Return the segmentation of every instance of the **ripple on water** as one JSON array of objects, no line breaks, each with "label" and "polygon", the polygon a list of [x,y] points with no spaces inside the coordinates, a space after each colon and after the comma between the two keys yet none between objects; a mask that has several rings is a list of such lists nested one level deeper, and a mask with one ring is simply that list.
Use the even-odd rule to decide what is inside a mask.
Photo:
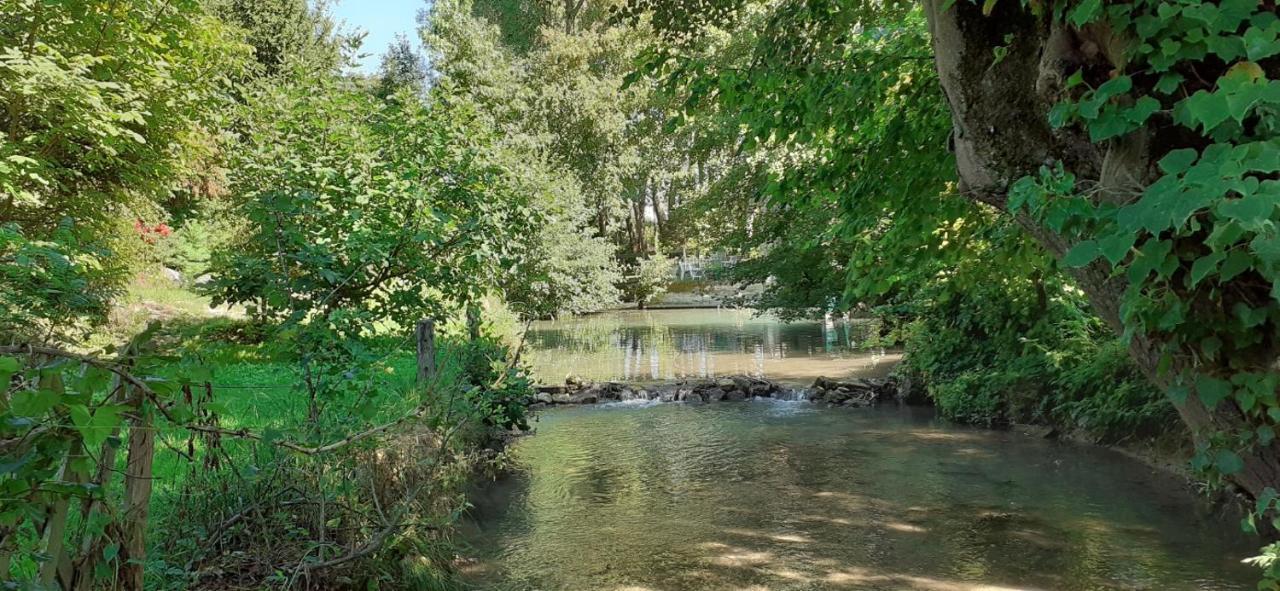
[{"label": "ripple on water", "polygon": [[485,553],[483,588],[506,590],[713,590],[914,589],[937,591],[1154,589],[1185,590],[1253,589],[1253,571],[1238,562],[1255,550],[1233,525],[1207,516],[1187,492],[1121,456],[1092,448],[1052,443],[1009,434],[945,426],[929,419],[883,410],[823,409],[809,404],[764,401],[753,403],[623,405],[553,410],[540,418],[538,435],[520,440],[512,450],[523,471],[488,491],[491,498],[478,500],[472,544]]}]

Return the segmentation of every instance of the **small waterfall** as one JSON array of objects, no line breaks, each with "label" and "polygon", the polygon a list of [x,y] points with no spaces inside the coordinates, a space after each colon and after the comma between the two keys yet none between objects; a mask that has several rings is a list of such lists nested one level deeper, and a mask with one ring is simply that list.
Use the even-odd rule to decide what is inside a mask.
[{"label": "small waterfall", "polygon": [[776,400],[785,401],[808,401],[809,388],[784,388],[773,393],[772,398]]}]

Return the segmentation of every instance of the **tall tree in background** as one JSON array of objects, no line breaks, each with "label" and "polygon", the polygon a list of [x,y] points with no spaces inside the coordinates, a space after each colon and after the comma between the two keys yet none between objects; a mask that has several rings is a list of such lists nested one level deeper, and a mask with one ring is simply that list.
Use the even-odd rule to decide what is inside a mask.
[{"label": "tall tree in background", "polygon": [[374,92],[375,96],[386,98],[401,90],[407,90],[412,93],[420,94],[426,91],[429,75],[425,59],[413,46],[405,36],[398,34],[382,56]]},{"label": "tall tree in background", "polygon": [[[620,188],[617,157],[624,120],[607,86],[582,82],[593,50],[580,46],[554,59],[541,50],[524,58],[502,44],[499,28],[473,14],[470,2],[437,2],[424,17],[422,35],[433,60],[432,69],[440,76],[432,94],[442,100],[467,102],[500,133],[496,153],[502,164],[520,180],[521,190],[534,195],[536,206],[549,215],[538,233],[548,255],[542,259],[535,283],[522,286],[515,299],[537,316],[551,313],[558,304],[561,312],[588,312],[616,302],[618,292],[613,284],[621,280],[610,239],[615,229],[612,205]],[[574,101],[587,87],[594,95],[583,104]]]},{"label": "tall tree in background", "polygon": [[252,47],[256,66],[254,75],[270,77],[291,74],[312,75],[334,71],[342,64],[343,51],[352,40],[340,34],[334,22],[321,7],[314,6],[306,0],[211,0],[210,5],[214,14],[243,32],[245,42]]}]

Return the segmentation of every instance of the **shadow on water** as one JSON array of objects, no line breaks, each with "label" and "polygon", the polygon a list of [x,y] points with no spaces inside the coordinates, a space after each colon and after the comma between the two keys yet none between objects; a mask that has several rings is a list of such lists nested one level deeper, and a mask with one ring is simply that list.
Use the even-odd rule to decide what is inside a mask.
[{"label": "shadow on water", "polygon": [[581,408],[550,411],[540,421],[537,435],[520,441],[513,450],[522,469],[479,497],[468,537],[483,556],[468,572],[481,588],[503,590],[594,590],[617,591],[890,589],[946,591],[1157,589],[1253,589],[1254,572],[1238,562],[1255,550],[1232,524],[1209,515],[1183,487],[1120,455],[1098,449],[944,425],[918,413],[883,410],[820,409],[804,403],[754,402],[693,406],[674,404],[637,408]]}]

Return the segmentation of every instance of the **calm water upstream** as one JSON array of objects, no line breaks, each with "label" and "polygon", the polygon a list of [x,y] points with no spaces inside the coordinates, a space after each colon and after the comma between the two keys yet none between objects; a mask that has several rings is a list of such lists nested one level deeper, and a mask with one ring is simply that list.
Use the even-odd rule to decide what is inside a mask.
[{"label": "calm water upstream", "polygon": [[478,498],[470,538],[482,559],[469,570],[482,589],[507,590],[627,591],[893,589],[936,591],[1071,590],[1206,590],[1254,588],[1254,571],[1238,562],[1257,548],[1231,522],[1210,516],[1185,488],[1122,456],[1099,448],[1050,442],[1010,433],[961,428],[901,410],[825,409],[807,403],[757,401],[701,405],[611,406],[559,409],[543,413],[535,435],[518,441],[512,452],[522,468]]},{"label": "calm water upstream", "polygon": [[848,376],[872,377],[884,374],[899,357],[894,353],[866,349],[869,326],[866,322],[807,322],[783,323],[769,316],[756,316],[752,311],[727,309],[620,311],[535,323],[527,335],[528,358],[537,377],[546,383],[559,383],[571,374],[598,381],[619,380],[636,381],[743,374],[808,385],[817,376],[839,377]]}]

